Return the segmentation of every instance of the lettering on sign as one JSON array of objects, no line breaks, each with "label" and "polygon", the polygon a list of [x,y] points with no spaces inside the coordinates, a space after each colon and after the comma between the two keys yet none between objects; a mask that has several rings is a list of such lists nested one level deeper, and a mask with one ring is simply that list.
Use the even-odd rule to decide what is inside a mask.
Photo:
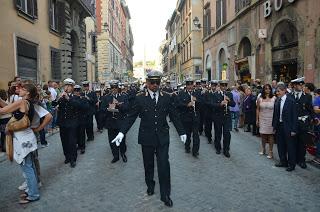
[{"label": "lettering on sign", "polygon": [[[283,2],[286,1],[289,3],[293,3],[297,0],[276,0],[270,1],[272,0],[268,0],[263,4],[264,12],[264,17],[266,18],[270,16],[272,12],[272,6],[274,6],[274,10],[276,11],[280,11],[283,5]],[[273,1],[273,5],[272,3]]]}]

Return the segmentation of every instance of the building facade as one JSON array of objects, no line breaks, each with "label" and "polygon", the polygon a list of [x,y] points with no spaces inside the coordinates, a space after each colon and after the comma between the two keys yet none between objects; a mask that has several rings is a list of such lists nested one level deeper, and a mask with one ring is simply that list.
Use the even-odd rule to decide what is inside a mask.
[{"label": "building facade", "polygon": [[97,0],[97,37],[98,59],[98,77],[99,81],[108,81],[112,79],[127,80],[128,67],[132,70],[132,62],[133,52],[132,48],[133,44],[133,38],[129,21],[131,17],[130,16],[129,9],[124,0]]},{"label": "building facade", "polygon": [[320,64],[320,60],[316,58],[320,55],[320,20],[319,5],[317,0],[240,0],[233,1],[221,0],[215,1],[203,0],[203,31],[204,61],[205,73],[210,77],[214,79],[220,79],[227,78],[233,81],[241,80],[243,82],[249,82],[257,78],[261,79],[265,82],[269,82],[273,79],[280,81],[287,82],[299,76],[305,76],[307,82],[312,82],[319,86],[320,78],[319,68]]},{"label": "building facade", "polygon": [[27,0],[18,0],[16,1],[3,1],[0,8],[0,25],[2,29],[0,33],[0,71],[2,76],[0,80],[0,87],[6,88],[8,82],[18,75],[23,79],[31,80],[38,83],[47,81],[51,79],[57,80],[61,80],[67,77],[72,77],[78,82],[87,78],[86,73],[85,51],[86,47],[86,38],[84,18],[88,16],[93,16],[92,9],[94,6],[90,0],[79,0],[75,1],[67,0],[51,0],[47,1]]},{"label": "building facade", "polygon": [[202,64],[203,47],[202,42],[202,29],[198,28],[193,25],[193,18],[198,17],[202,23],[202,0],[178,0],[176,7],[171,17],[168,21],[166,27],[166,35],[167,49],[162,47],[163,57],[163,61],[167,61],[163,67],[164,72],[168,70],[168,78],[176,83],[180,83],[186,78],[191,77],[195,79],[199,79],[202,78],[203,69]]}]

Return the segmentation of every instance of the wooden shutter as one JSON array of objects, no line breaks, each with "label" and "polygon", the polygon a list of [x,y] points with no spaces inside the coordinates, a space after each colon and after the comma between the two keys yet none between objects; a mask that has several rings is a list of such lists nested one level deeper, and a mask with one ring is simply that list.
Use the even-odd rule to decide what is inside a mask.
[{"label": "wooden shutter", "polygon": [[38,11],[37,0],[33,0],[33,18],[36,19],[38,18]]},{"label": "wooden shutter", "polygon": [[205,38],[207,35],[207,10],[206,8],[203,18],[203,30],[204,28],[203,32]]},{"label": "wooden shutter", "polygon": [[66,25],[65,8],[65,3],[63,2],[57,1],[57,11],[58,19],[57,17],[58,23],[58,30],[61,35],[65,33],[66,31]]},{"label": "wooden shutter", "polygon": [[221,4],[222,2],[222,24],[225,24],[226,22],[227,17],[226,19],[227,16],[226,3],[226,0],[222,0]]},{"label": "wooden shutter", "polygon": [[14,0],[16,8],[19,10],[23,9],[22,8],[22,4],[21,0]]},{"label": "wooden shutter", "polygon": [[221,0],[217,0],[216,3],[216,25],[217,27],[216,26],[217,30],[221,25]]},{"label": "wooden shutter", "polygon": [[51,52],[51,71],[52,79],[57,80],[61,80],[62,76],[61,75],[61,54],[59,49],[53,49],[52,47]]},{"label": "wooden shutter", "polygon": [[50,29],[54,30],[52,29],[54,29],[53,24],[52,17],[53,19],[53,11],[52,4],[52,0],[48,0],[49,8],[48,6],[49,12],[48,10],[49,14],[49,25]]},{"label": "wooden shutter", "polygon": [[207,26],[208,30],[208,35],[212,34],[211,33],[211,27],[212,29],[211,24],[211,10],[212,9],[208,8],[207,17],[208,22]]}]

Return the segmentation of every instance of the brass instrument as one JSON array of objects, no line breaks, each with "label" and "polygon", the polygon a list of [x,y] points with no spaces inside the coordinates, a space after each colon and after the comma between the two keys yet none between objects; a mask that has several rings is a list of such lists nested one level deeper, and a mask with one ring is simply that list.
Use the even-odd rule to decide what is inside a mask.
[{"label": "brass instrument", "polygon": [[[224,115],[228,115],[228,103],[226,103],[225,106],[224,111]],[[226,96],[227,98],[225,90],[223,93],[224,99],[225,102],[226,100]]]}]

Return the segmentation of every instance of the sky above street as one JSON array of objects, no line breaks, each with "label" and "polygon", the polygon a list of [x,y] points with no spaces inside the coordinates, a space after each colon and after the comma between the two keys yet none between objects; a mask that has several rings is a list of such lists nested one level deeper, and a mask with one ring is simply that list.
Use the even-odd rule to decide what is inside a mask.
[{"label": "sky above street", "polygon": [[161,41],[165,39],[165,28],[167,21],[170,17],[175,8],[177,0],[126,0],[128,6],[130,11],[131,17],[131,21],[130,21],[133,33],[134,39],[134,61],[143,60],[144,56],[144,47],[146,50],[146,60],[157,60],[159,53],[159,48]]}]

